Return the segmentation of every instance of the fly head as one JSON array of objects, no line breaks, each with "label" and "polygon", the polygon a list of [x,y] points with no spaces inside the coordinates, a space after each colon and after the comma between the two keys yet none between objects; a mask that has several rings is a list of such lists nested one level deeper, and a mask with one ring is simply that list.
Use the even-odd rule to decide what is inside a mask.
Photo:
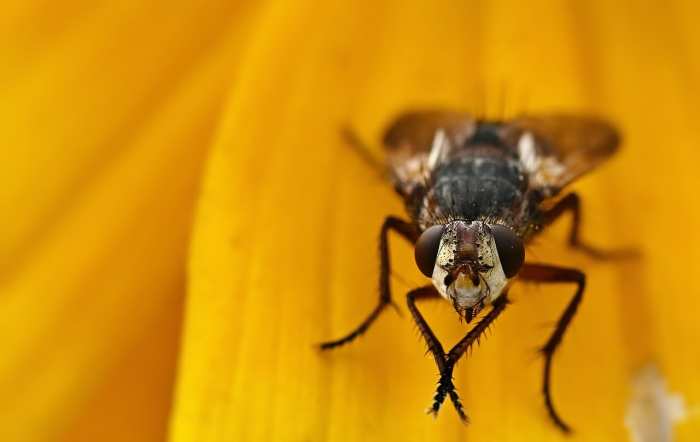
[{"label": "fly head", "polygon": [[443,225],[431,226],[423,232],[416,244],[415,253],[416,262],[422,273],[432,278],[433,284],[444,298],[451,301],[456,311],[469,322],[476,316],[483,307],[491,303],[501,295],[518,272],[524,260],[524,249],[522,240],[509,227],[498,224],[490,224],[480,221],[453,220]]}]

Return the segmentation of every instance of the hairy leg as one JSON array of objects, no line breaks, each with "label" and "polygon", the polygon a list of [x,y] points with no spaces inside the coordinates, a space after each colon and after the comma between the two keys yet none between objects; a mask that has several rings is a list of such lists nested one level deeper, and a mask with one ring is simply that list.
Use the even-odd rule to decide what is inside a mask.
[{"label": "hairy leg", "polygon": [[380,267],[379,290],[379,300],[377,305],[367,317],[358,326],[345,336],[335,340],[325,342],[320,344],[320,348],[324,350],[331,349],[349,343],[367,331],[367,330],[387,306],[392,305],[396,305],[392,302],[390,283],[390,272],[391,272],[389,247],[388,240],[388,233],[393,230],[412,243],[417,241],[418,233],[414,225],[397,217],[390,216],[385,219],[380,232]]},{"label": "hairy leg", "polygon": [[426,342],[429,351],[432,355],[439,370],[440,376],[437,390],[433,399],[433,403],[429,411],[433,414],[437,414],[446,396],[449,396],[458,414],[463,421],[467,422],[468,418],[455,388],[452,377],[455,364],[472,344],[478,340],[488,327],[504,309],[507,303],[507,299],[505,294],[495,301],[492,308],[468,333],[450,352],[446,354],[441,344],[427,323],[415,304],[417,300],[439,298],[439,294],[433,286],[427,286],[413,290],[407,294],[407,304],[421,334]]},{"label": "hairy leg", "polygon": [[637,255],[637,251],[630,249],[614,250],[606,251],[590,245],[581,240],[580,236],[581,218],[581,206],[580,197],[575,193],[569,193],[560,200],[550,209],[543,213],[544,217],[543,223],[545,226],[551,224],[559,218],[562,214],[569,212],[572,214],[572,223],[569,235],[568,241],[571,246],[578,249],[594,258],[599,259],[631,258]]},{"label": "hairy leg", "polygon": [[541,350],[545,360],[544,366],[542,390],[547,410],[552,420],[563,432],[567,433],[571,431],[569,425],[565,423],[553,405],[551,394],[551,374],[552,358],[575,314],[582,299],[585,286],[585,274],[576,269],[566,268],[542,264],[525,264],[519,274],[521,280],[544,283],[574,283],[577,287],[575,294],[560,317],[553,332]]}]

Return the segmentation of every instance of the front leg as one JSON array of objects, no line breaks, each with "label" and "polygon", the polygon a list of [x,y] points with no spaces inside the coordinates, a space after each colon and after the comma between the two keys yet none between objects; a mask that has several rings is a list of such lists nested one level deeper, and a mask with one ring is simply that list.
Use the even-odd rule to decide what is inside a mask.
[{"label": "front leg", "polygon": [[[504,310],[509,301],[505,292],[493,302],[491,310],[468,332],[466,336],[455,345],[446,356],[446,369],[444,374],[441,374],[436,395],[444,397],[445,393],[449,394],[454,405],[463,421],[468,421],[467,417],[463,410],[462,405],[452,383],[452,375],[454,367],[459,360],[475,342],[478,343],[481,337],[489,327]],[[433,408],[436,414],[435,404],[434,403]]]},{"label": "front leg", "polygon": [[580,197],[575,193],[569,193],[561,199],[551,208],[543,213],[543,226],[550,225],[560,217],[564,213],[571,212],[572,216],[572,222],[568,240],[569,245],[578,249],[596,259],[604,259],[627,258],[636,256],[636,251],[628,249],[610,251],[602,250],[596,247],[583,242],[580,237],[581,217],[581,204]]},{"label": "front leg", "polygon": [[487,330],[489,326],[500,314],[508,303],[505,293],[493,303],[493,307],[486,316],[477,323],[459,343],[454,346],[450,352],[446,354],[441,344],[425,320],[415,304],[416,300],[441,298],[434,286],[426,286],[411,291],[407,295],[407,304],[421,334],[426,342],[429,351],[432,355],[439,370],[440,376],[437,390],[434,397],[432,406],[429,410],[433,415],[437,414],[446,396],[449,396],[459,416],[465,422],[469,421],[453,383],[453,370],[456,363],[472,344],[480,339],[481,335]]},{"label": "front leg", "polygon": [[[428,351],[433,357],[440,373],[440,381],[439,386],[443,386],[444,391],[439,387],[435,395],[431,409],[429,410],[432,414],[436,415],[440,408],[448,391],[454,391],[454,386],[452,382],[451,370],[448,372],[445,353],[442,345],[416,306],[416,301],[423,299],[437,299],[442,298],[434,286],[430,285],[412,290],[407,294],[407,302],[408,308],[420,332],[426,343]],[[459,402],[458,413],[463,420],[467,419]],[[442,378],[447,378],[444,382]]]},{"label": "front leg", "polygon": [[576,313],[582,298],[585,285],[585,274],[578,270],[541,264],[525,264],[520,271],[519,275],[522,280],[527,281],[545,283],[575,283],[577,287],[576,291],[557,323],[554,331],[541,350],[545,358],[542,389],[547,410],[554,423],[565,433],[570,432],[570,427],[560,417],[553,404],[551,394],[551,366],[554,353],[560,343],[565,332]]},{"label": "front leg", "polygon": [[415,245],[418,237],[418,232],[414,225],[396,217],[390,216],[385,219],[380,234],[380,267],[379,290],[379,299],[378,303],[371,313],[353,330],[344,337],[332,341],[322,342],[319,347],[323,350],[331,349],[349,343],[365,332],[373,323],[384,309],[389,305],[395,306],[391,298],[390,277],[391,270],[390,261],[390,254],[388,242],[388,233],[393,230]]}]

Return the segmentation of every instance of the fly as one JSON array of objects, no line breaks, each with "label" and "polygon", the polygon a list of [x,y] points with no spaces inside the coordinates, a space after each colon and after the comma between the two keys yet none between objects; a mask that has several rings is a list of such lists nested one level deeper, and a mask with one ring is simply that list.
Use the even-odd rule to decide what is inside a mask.
[{"label": "fly", "polygon": [[[610,157],[618,148],[620,137],[612,125],[598,118],[563,114],[525,116],[506,121],[478,120],[465,113],[445,111],[417,111],[401,115],[388,129],[383,137],[389,173],[396,192],[403,198],[410,222],[394,216],[386,217],[380,232],[379,302],[365,320],[344,337],[321,344],[321,349],[331,349],[349,343],[366,331],[387,306],[393,305],[389,282],[390,268],[388,233],[394,231],[414,245],[415,261],[420,270],[432,283],[412,290],[406,296],[408,308],[441,374],[430,412],[436,415],[447,396],[464,422],[468,419],[453,383],[453,370],[456,363],[508,305],[508,291],[515,280],[544,283],[569,283],[575,286],[575,292],[541,351],[544,358],[543,391],[545,406],[553,422],[565,433],[571,430],[553,406],[550,386],[552,358],[582,299],[586,275],[578,269],[546,264],[525,262],[525,245],[565,212],[574,215],[568,243],[596,257],[607,255],[579,240],[581,205],[577,193],[561,194],[566,186]],[[440,297],[450,302],[459,316],[469,324],[484,308],[488,310],[462,340],[446,352],[417,307],[417,301]]]}]

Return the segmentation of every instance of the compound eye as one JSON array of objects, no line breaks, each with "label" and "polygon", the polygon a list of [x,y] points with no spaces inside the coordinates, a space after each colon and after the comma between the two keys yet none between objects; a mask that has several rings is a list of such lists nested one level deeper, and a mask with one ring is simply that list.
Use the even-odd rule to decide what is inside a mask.
[{"label": "compound eye", "polygon": [[444,225],[434,225],[425,230],[420,236],[416,243],[414,251],[416,264],[421,272],[426,276],[431,277],[433,272],[442,235],[444,229]]},{"label": "compound eye", "polygon": [[522,240],[510,228],[500,225],[492,225],[490,228],[494,237],[499,258],[506,277],[511,278],[517,274],[524,261],[524,248]]}]

